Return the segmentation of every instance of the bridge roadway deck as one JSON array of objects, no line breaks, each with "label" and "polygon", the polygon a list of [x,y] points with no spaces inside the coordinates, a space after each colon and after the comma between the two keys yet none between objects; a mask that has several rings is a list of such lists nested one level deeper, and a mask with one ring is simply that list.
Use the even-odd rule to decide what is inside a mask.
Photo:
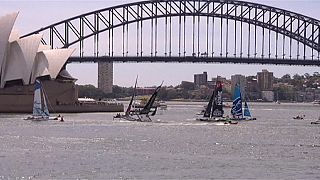
[{"label": "bridge roadway deck", "polygon": [[84,57],[70,57],[67,63],[79,62],[77,63],[92,62],[118,62],[127,63],[125,62],[152,63],[216,63],[229,64],[227,63],[236,64],[259,64],[280,65],[284,65],[307,66],[320,66],[320,59],[284,59],[280,58],[276,59],[262,58],[246,58],[224,57],[193,57],[195,56],[178,57],[152,56],[147,56],[143,57],[139,56],[132,56],[128,57],[118,56],[111,57],[107,56],[97,57],[92,57],[86,56]]}]

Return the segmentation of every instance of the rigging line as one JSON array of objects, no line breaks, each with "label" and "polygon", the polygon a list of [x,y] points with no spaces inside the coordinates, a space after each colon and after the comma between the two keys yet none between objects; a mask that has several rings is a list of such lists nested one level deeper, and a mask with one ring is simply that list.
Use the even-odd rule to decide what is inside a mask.
[{"label": "rigging line", "polygon": [[307,25],[306,24],[308,23],[304,23],[304,60],[306,60],[306,37],[307,29]]},{"label": "rigging line", "polygon": [[[262,52],[261,57],[264,58],[264,55],[265,51],[264,53],[265,49],[264,50],[265,46],[265,27],[262,27]],[[265,13],[263,9],[263,20],[262,18],[263,24],[265,24]]]},{"label": "rigging line", "polygon": [[241,33],[240,48],[240,58],[242,58],[243,54],[243,18],[242,13],[243,15],[243,5],[241,5],[241,23],[240,21],[241,29]]},{"label": "rigging line", "polygon": [[[141,29],[140,30],[140,47],[141,45],[140,50],[140,54],[142,58],[143,54],[143,20],[141,20],[140,25]],[[143,19],[143,6],[140,7],[141,13],[141,19]]]},{"label": "rigging line", "polygon": [[[214,57],[214,45],[215,37],[214,39],[215,35],[215,22],[214,18],[215,18],[213,14],[212,16],[212,50],[211,54],[212,52],[212,57]],[[214,6],[215,3],[214,2],[212,3],[213,9],[215,9]],[[213,13],[215,13],[214,11]]]},{"label": "rigging line", "polygon": [[223,53],[223,4],[221,7],[221,17],[220,22],[221,20],[220,27],[220,57],[222,57]]},{"label": "rigging line", "polygon": [[41,82],[42,90],[44,95],[47,100],[47,102],[49,106],[52,110],[52,113],[56,113],[56,112],[51,104],[46,92],[44,86],[43,88],[43,84]]},{"label": "rigging line", "polygon": [[[269,55],[268,53],[269,57],[270,60],[271,56],[271,30],[269,27],[269,38],[268,36],[269,40],[268,44],[269,46]],[[271,17],[271,11],[269,11],[269,26],[273,25],[272,24],[271,19],[272,15]]]},{"label": "rigging line", "polygon": [[[207,33],[206,31],[206,57],[208,57],[209,49],[209,16],[207,16],[207,20],[206,29]],[[209,14],[209,7],[210,7],[208,4],[207,9],[207,14]]]},{"label": "rigging line", "polygon": [[[151,34],[151,41],[150,50],[151,58],[153,55],[153,44],[154,46],[153,42],[154,44],[153,40],[154,26],[154,18],[151,17],[151,31],[150,36]],[[151,6],[152,15],[154,13],[153,10],[154,10],[153,5],[153,3],[151,3],[152,8]]]},{"label": "rigging line", "polygon": [[258,19],[257,18],[257,8],[255,8],[255,51],[254,56],[256,59],[257,55],[257,23],[256,23]]},{"label": "rigging line", "polygon": [[[283,34],[283,50],[282,48],[283,54],[283,59],[285,59],[285,34]],[[286,24],[286,16],[284,13],[283,17],[284,29],[286,26],[285,27]]]},{"label": "rigging line", "polygon": [[276,41],[275,52],[275,56],[277,60],[278,58],[278,47],[279,35],[278,30],[279,32],[279,15],[280,14],[276,13],[277,17],[276,24],[277,28],[276,37]]},{"label": "rigging line", "polygon": [[193,32],[192,36],[193,42],[193,51],[192,56],[196,55],[195,54],[195,2],[194,0],[193,7],[194,11],[193,14]]},{"label": "rigging line", "polygon": [[200,0],[198,2],[198,31],[197,29],[198,33],[198,45],[197,43],[198,47],[198,58],[200,55],[200,20],[201,22],[200,15]]},{"label": "rigging line", "polygon": [[[123,39],[122,44],[122,52],[124,58],[125,55],[125,29],[126,25],[123,25],[122,34],[122,41]],[[123,17],[125,17],[125,9],[123,6]]]},{"label": "rigging line", "polygon": [[[126,26],[128,27],[126,27],[127,29],[126,28],[127,33],[126,36],[127,34],[126,41],[126,56],[128,56],[129,50],[129,24],[128,22]],[[129,19],[129,12],[128,11],[129,11],[127,7],[127,11],[126,17],[127,15],[127,22]]]},{"label": "rigging line", "polygon": [[[137,34],[137,47],[136,45],[137,52],[137,56],[139,56],[139,40],[140,38],[139,33],[140,35],[139,30],[140,26],[139,22],[140,22],[138,19],[137,24],[137,32],[136,30]],[[137,14],[139,14],[139,5],[137,5]]]},{"label": "rigging line", "polygon": [[[289,57],[291,61],[292,57],[292,36],[290,36],[290,57]],[[294,18],[290,17],[291,21],[290,26],[290,32],[291,34],[289,35],[292,35],[293,27],[292,23],[293,25],[293,19]]]},{"label": "rigging line", "polygon": [[[297,42],[297,60],[299,60],[300,52],[300,45],[298,40]],[[297,28],[297,34],[300,34],[300,27],[299,29],[300,25],[300,18],[298,18],[298,28],[297,26],[298,30]]]},{"label": "rigging line", "polygon": [[[169,42],[170,40],[169,47],[169,55],[171,58],[172,52],[172,16],[170,16],[169,19]],[[170,14],[172,14],[172,4],[170,0]]]},{"label": "rigging line", "polygon": [[[112,35],[111,38],[112,38],[111,42],[112,40],[112,58],[114,55],[114,28],[111,29],[112,33],[111,31]],[[112,27],[114,24],[114,14],[112,9]]]},{"label": "rigging line", "polygon": [[[312,41],[314,41],[314,32],[315,34],[314,29],[314,24],[312,24]],[[314,58],[314,50],[315,49],[311,48],[312,54],[312,61]]]},{"label": "rigging line", "polygon": [[[235,19],[234,23],[235,29],[234,28],[234,32],[235,42],[234,40],[235,45],[234,56],[235,58],[237,54],[237,22]],[[237,16],[237,5],[235,8],[235,16]]]},{"label": "rigging line", "polygon": [[227,12],[226,25],[226,57],[228,57],[228,47],[229,33],[229,17],[228,19],[229,13],[229,4],[227,1],[227,7],[226,14]]},{"label": "rigging line", "polygon": [[165,56],[167,56],[167,50],[168,46],[167,48],[168,44],[168,31],[167,33],[168,29],[168,21],[167,10],[168,6],[167,8],[168,4],[168,2],[166,2],[166,9],[165,24]]},{"label": "rigging line", "polygon": [[318,27],[318,60],[320,60],[320,24]]},{"label": "rigging line", "polygon": [[[154,53],[156,57],[157,55],[157,50],[158,36],[158,18],[155,19],[155,52]],[[155,11],[155,15],[157,18],[158,12],[158,5],[156,2],[155,7],[156,10]]]},{"label": "rigging line", "polygon": [[[184,58],[186,55],[186,13],[184,13]],[[184,12],[186,12],[186,1],[184,1]]]},{"label": "rigging line", "polygon": [[[248,27],[248,54],[247,55],[249,59],[250,56],[250,47],[251,43],[250,45],[251,37],[251,25],[249,22]],[[249,19],[251,19],[251,8],[249,8],[249,14],[248,12],[249,16]]]},{"label": "rigging line", "polygon": [[181,56],[181,21],[182,21],[181,17],[182,19],[181,14],[181,2],[180,0],[179,6],[180,8],[179,9],[180,13],[179,18],[179,40],[178,38],[179,43],[178,41],[179,47],[179,52],[178,53],[180,58]]}]

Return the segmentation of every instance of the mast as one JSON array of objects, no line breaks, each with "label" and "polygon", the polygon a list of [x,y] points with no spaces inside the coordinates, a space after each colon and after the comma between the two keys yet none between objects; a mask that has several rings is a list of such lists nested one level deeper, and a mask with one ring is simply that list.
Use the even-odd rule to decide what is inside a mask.
[{"label": "mast", "polygon": [[125,113],[125,115],[129,115],[131,110],[134,98],[136,95],[136,89],[138,77],[137,75],[134,88],[132,96],[129,104],[127,109]]},{"label": "mast", "polygon": [[213,102],[215,95],[215,89],[214,89],[209,101],[208,106],[207,104],[206,110],[203,116],[203,117],[210,118],[212,113],[211,114],[213,103]]}]

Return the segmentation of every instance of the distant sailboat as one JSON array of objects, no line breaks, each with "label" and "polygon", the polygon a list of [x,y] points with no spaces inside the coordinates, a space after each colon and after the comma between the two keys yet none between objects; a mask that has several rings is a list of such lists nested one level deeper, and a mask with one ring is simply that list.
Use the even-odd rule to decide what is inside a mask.
[{"label": "distant sailboat", "polygon": [[256,118],[252,118],[247,102],[245,100],[244,107],[243,109],[242,106],[242,98],[241,91],[239,85],[236,85],[234,93],[233,101],[233,105],[231,109],[231,113],[233,117],[232,120],[256,120]]},{"label": "distant sailboat", "polygon": [[121,118],[119,119],[124,119],[132,121],[135,121],[136,119],[132,117],[131,118],[132,111],[131,113],[132,109],[134,100],[136,96],[136,91],[137,85],[138,75],[136,78],[135,84],[131,98],[128,106],[126,110],[125,114],[121,115],[122,114],[116,114],[118,115],[114,116],[114,119]]},{"label": "distant sailboat", "polygon": [[320,116],[317,121],[314,121],[310,123],[312,124],[320,124]]},{"label": "distant sailboat", "polygon": [[163,82],[162,82],[160,86],[157,87],[147,103],[141,111],[136,114],[138,117],[140,122],[141,121],[147,121],[151,122],[152,121],[150,117],[150,116],[154,116],[156,114],[157,110],[157,105],[154,110],[151,110],[154,105],[155,102],[159,92],[162,86]]},{"label": "distant sailboat", "polygon": [[25,119],[26,120],[44,121],[47,120],[61,120],[64,118],[62,117],[50,117],[50,115],[47,104],[47,99],[45,94],[43,90],[41,82],[38,80],[36,80],[35,85],[34,95],[33,110],[33,114]]},{"label": "distant sailboat", "polygon": [[114,118],[118,118],[123,119],[130,121],[150,122],[152,121],[150,117],[155,115],[157,111],[157,107],[156,106],[154,110],[151,110],[153,107],[157,96],[161,88],[163,83],[159,86],[156,89],[146,104],[142,110],[136,111],[132,111],[133,102],[136,95],[136,92],[137,78],[136,81],[133,94],[132,95],[130,102],[126,111],[124,115],[117,114]]},{"label": "distant sailboat", "polygon": [[221,82],[217,80],[215,88],[209,100],[208,104],[204,113],[203,117],[195,119],[199,121],[217,122],[221,121],[225,122],[229,121],[229,118],[227,118],[223,117],[224,113],[223,107],[222,90],[222,82]]}]

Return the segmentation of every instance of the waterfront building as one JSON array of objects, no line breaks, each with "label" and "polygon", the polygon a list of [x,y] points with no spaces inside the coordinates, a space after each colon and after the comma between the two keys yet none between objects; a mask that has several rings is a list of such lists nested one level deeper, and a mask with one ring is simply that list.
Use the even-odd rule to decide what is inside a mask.
[{"label": "waterfront building", "polygon": [[246,98],[248,98],[248,100],[256,100],[261,98],[261,92],[259,88],[258,83],[256,76],[249,76],[247,77],[246,78],[247,83],[246,86]]},{"label": "waterfront building", "polygon": [[41,44],[42,34],[36,34],[21,38],[19,34],[12,30],[18,13],[12,13],[7,15],[0,17],[0,25],[1,29],[0,34],[0,105],[0,112],[11,113],[28,113],[32,112],[33,103],[34,85],[36,79],[40,79],[44,88],[46,96],[48,100],[48,107],[51,112],[88,112],[123,111],[123,105],[110,105],[104,104],[88,105],[78,102],[78,91],[75,83],[76,79],[71,76],[66,70],[65,65],[75,50],[67,48],[63,49],[51,49],[51,47]]},{"label": "waterfront building", "polygon": [[273,72],[269,72],[268,70],[262,70],[262,72],[258,72],[257,75],[258,84],[261,91],[272,91],[273,89],[273,81],[274,77],[273,76]]},{"label": "waterfront building", "polygon": [[203,74],[195,74],[194,77],[194,83],[196,87],[199,87],[203,85],[207,85],[208,78],[207,77],[207,72],[203,72]]}]

